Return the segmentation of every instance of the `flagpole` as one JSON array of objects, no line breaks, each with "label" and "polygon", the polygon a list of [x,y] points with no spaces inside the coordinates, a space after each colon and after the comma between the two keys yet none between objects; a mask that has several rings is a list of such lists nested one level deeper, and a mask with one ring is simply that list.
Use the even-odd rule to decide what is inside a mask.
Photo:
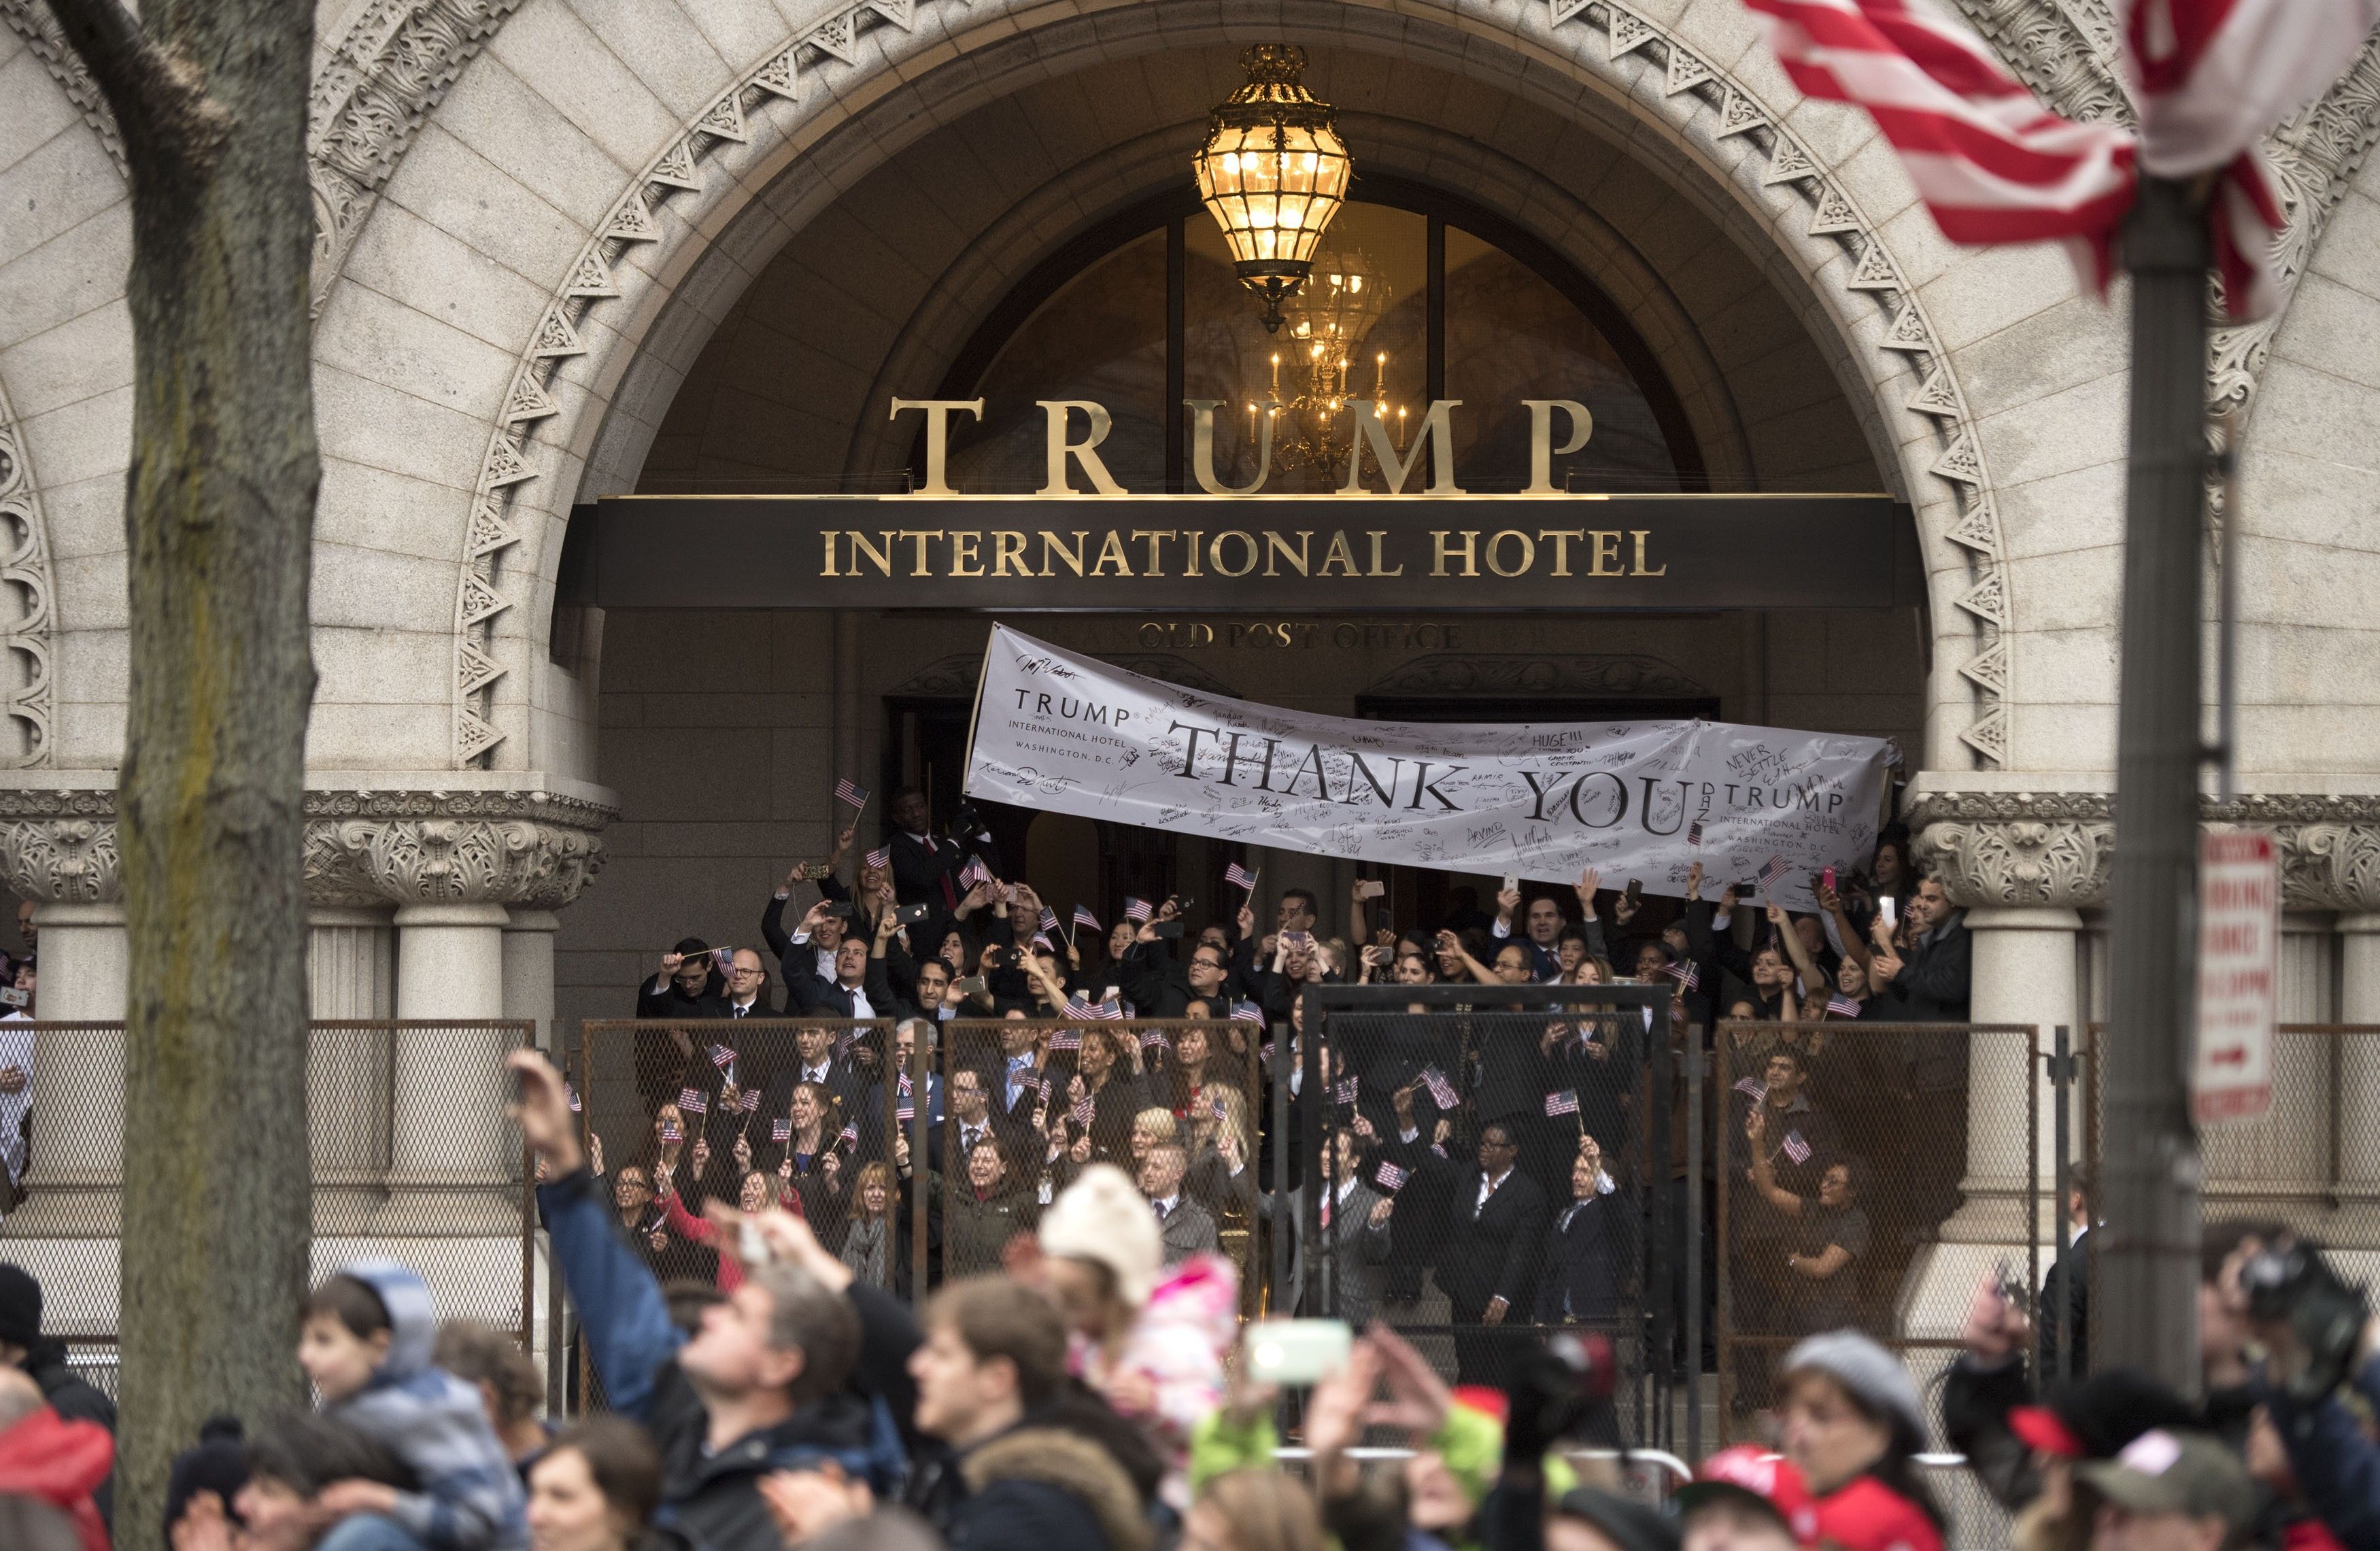
[{"label": "flagpole", "polygon": [[2095,1253],[2100,1305],[2121,1315],[2098,1322],[2094,1354],[2097,1363],[2143,1370],[2189,1396],[2201,1390],[2196,1299],[2200,1232],[2199,1161],[2186,1084],[2193,1032],[2202,605],[2208,237],[2197,194],[2182,182],[2144,176],[2123,237],[2131,282],[2132,344],[2119,687],[2117,810],[2121,826],[2113,866],[2105,1157],[2108,1242]]}]

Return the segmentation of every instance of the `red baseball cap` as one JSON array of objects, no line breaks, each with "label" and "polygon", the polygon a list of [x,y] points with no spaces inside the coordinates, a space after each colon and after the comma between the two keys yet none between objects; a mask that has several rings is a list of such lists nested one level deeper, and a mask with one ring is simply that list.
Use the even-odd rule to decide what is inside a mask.
[{"label": "red baseball cap", "polygon": [[1747,1444],[1731,1447],[1707,1457],[1697,1469],[1695,1481],[1673,1494],[1681,1511],[1689,1514],[1706,1503],[1725,1498],[1748,1500],[1775,1516],[1800,1546],[1815,1545],[1819,1522],[1799,1469],[1781,1456]]},{"label": "red baseball cap", "polygon": [[1815,1505],[1818,1541],[1846,1551],[1942,1551],[1942,1533],[1916,1504],[1890,1489],[1873,1476],[1862,1476]]},{"label": "red baseball cap", "polygon": [[2059,1458],[2080,1460],[2090,1456],[2091,1451],[2057,1412],[2046,1406],[2029,1405],[2010,1408],[2007,1417],[2010,1430],[2030,1448]]}]

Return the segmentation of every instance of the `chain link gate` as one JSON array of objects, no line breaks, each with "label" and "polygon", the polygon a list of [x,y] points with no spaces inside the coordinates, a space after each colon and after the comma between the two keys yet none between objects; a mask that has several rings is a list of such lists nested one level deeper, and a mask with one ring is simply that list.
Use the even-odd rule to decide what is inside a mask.
[{"label": "chain link gate", "polygon": [[1611,1411],[1591,1426],[1590,1441],[1659,1448],[1673,1443],[1672,1365],[1679,1359],[1684,1158],[1677,1114],[1692,1031],[1673,1019],[1670,986],[1307,986],[1295,1021],[1322,1036],[1274,1050],[1266,1074],[1275,1145],[1259,1211],[1273,1226],[1269,1305],[1277,1313],[1386,1323],[1406,1337],[1453,1383],[1501,1387],[1514,1353],[1560,1330],[1607,1336],[1617,1366]]}]

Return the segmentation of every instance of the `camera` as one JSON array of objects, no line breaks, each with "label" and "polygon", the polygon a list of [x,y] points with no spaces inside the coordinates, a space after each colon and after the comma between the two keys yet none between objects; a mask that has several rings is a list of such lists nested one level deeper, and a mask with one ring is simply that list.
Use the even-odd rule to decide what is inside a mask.
[{"label": "camera", "polygon": [[2240,1278],[2252,1319],[2267,1324],[2285,1324],[2301,1353],[2301,1366],[2286,1379],[2292,1397],[2311,1402],[2327,1395],[2344,1382],[2350,1369],[2369,1315],[2366,1291],[2343,1283],[2313,1247],[2300,1243],[2288,1243],[2261,1250],[2242,1266]]}]

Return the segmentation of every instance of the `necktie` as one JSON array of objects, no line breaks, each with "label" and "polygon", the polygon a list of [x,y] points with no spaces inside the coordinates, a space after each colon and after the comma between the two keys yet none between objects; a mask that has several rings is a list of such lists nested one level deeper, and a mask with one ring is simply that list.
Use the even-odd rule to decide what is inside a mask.
[{"label": "necktie", "polygon": [[1320,1206],[1319,1225],[1327,1230],[1330,1224],[1333,1202],[1331,1195],[1326,1194]]},{"label": "necktie", "polygon": [[745,1017],[748,1010],[747,1006],[738,1005],[733,1009],[733,1017],[739,1020]]},{"label": "necktie", "polygon": [[1158,1221],[1162,1224],[1168,1216],[1168,1205],[1161,1200],[1154,1204],[1156,1217]]}]

